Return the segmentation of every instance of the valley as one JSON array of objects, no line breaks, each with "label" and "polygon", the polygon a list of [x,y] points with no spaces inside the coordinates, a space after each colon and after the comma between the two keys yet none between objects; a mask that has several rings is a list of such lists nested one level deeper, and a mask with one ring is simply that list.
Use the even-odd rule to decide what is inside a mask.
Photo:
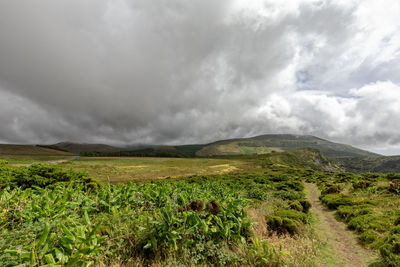
[{"label": "valley", "polygon": [[[66,265],[157,266],[170,262],[182,265],[300,266],[399,266],[400,255],[397,247],[400,243],[398,228],[400,220],[400,174],[363,172],[363,168],[350,172],[349,164],[356,160],[344,162],[342,157],[333,158],[312,147],[290,149],[275,144],[275,150],[264,154],[252,153],[187,157],[200,146],[187,146],[179,152],[186,157],[165,157],[164,153],[156,157],[132,157],[110,156],[110,152],[89,151],[87,146],[77,155],[78,151],[63,151],[55,149],[55,154],[28,153],[38,148],[24,147],[28,151],[1,155],[0,166],[0,260],[6,267],[17,264],[62,266]],[[368,155],[368,160],[383,160],[384,156]],[[357,166],[362,167],[358,156]],[[46,153],[53,148],[45,147]]]}]

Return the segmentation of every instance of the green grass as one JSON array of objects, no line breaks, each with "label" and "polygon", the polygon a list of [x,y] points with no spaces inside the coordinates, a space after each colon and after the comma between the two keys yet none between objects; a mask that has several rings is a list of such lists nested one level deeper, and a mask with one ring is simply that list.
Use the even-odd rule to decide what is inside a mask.
[{"label": "green grass", "polygon": [[101,157],[97,158],[93,157],[82,157],[79,159],[63,164],[64,168],[71,168],[74,170],[87,172],[92,176],[105,181],[109,180],[113,182],[120,182],[157,179],[186,177],[192,175],[208,175],[235,172],[242,170],[252,164],[248,161],[239,160],[219,159],[195,158],[190,159],[182,158],[164,158],[122,157],[113,157],[107,158]]}]

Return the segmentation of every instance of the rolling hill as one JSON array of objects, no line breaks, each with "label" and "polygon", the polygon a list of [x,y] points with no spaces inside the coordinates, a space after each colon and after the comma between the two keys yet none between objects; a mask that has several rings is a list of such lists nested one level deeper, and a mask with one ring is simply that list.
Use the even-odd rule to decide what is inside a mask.
[{"label": "rolling hill", "polygon": [[218,141],[205,146],[195,153],[199,156],[230,155],[251,154],[265,154],[279,152],[289,151],[302,148],[312,148],[321,151],[324,156],[329,157],[356,157],[369,156],[373,157],[378,156],[378,154],[352,147],[353,146],[331,142],[317,137],[306,135],[297,135],[275,134],[273,135],[263,135],[250,138],[246,138],[226,140]]},{"label": "rolling hill", "polygon": [[61,142],[53,145],[43,146],[42,147],[48,148],[78,154],[84,152],[88,152],[107,153],[113,153],[121,151],[121,148],[115,147],[109,145],[103,144],[93,144],[79,143],[65,142]]},{"label": "rolling hill", "polygon": [[278,165],[299,168],[308,168],[316,170],[325,171],[338,171],[342,170],[339,165],[326,158],[320,151],[315,149],[309,148],[302,148],[286,152],[271,153],[265,156],[264,161],[265,165]]},{"label": "rolling hill", "polygon": [[7,155],[53,155],[58,156],[56,155],[64,156],[62,155],[68,156],[72,155],[71,154],[71,153],[64,151],[57,150],[46,147],[37,146],[33,145],[22,145],[4,144],[0,144],[0,154]]},{"label": "rolling hill", "polygon": [[380,156],[378,157],[359,157],[339,158],[334,160],[336,164],[340,166],[347,171],[352,172],[358,173],[367,172],[392,173],[400,173],[400,156]]}]

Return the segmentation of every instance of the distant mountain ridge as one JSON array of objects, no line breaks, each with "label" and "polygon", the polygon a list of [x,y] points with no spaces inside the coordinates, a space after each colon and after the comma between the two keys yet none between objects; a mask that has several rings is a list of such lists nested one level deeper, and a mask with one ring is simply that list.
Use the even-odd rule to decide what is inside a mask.
[{"label": "distant mountain ridge", "polygon": [[106,155],[115,156],[119,155],[132,156],[156,156],[189,157],[206,157],[236,155],[244,155],[267,154],[277,152],[283,152],[306,148],[318,149],[326,157],[375,157],[380,155],[371,152],[353,147],[349,145],[336,143],[313,136],[309,135],[269,134],[246,138],[241,138],[222,140],[206,144],[182,145],[171,146],[161,145],[147,145],[129,146],[121,148],[103,144],[80,144],[68,142],[63,142],[45,147],[75,153],[83,153],[89,155]]},{"label": "distant mountain ridge", "polygon": [[249,138],[245,138],[225,140],[218,141],[207,145],[195,153],[198,156],[228,155],[251,154],[266,154],[276,152],[282,152],[305,148],[311,148],[319,150],[325,157],[350,157],[379,156],[379,155],[371,152],[353,147],[349,145],[336,143],[313,136],[309,135],[269,134],[271,135],[262,135]]}]

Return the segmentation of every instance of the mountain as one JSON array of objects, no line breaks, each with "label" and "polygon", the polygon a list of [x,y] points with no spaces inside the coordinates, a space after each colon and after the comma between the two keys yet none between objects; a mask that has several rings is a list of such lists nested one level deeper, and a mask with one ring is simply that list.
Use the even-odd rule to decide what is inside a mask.
[{"label": "mountain", "polygon": [[121,151],[121,148],[116,147],[104,144],[91,144],[79,143],[66,142],[62,142],[52,145],[40,146],[61,151],[64,151],[77,154],[85,152],[109,153],[113,153]]},{"label": "mountain", "polygon": [[63,155],[69,156],[72,154],[65,151],[61,151],[45,147],[38,146],[32,145],[22,145],[4,144],[0,144],[0,154],[13,155],[58,155],[62,156]]},{"label": "mountain", "polygon": [[324,156],[329,157],[358,157],[369,156],[374,157],[379,155],[374,153],[356,148],[349,145],[336,143],[316,137],[307,135],[272,134],[274,135],[262,135],[254,137],[218,141],[207,145],[195,153],[199,156],[230,155],[249,154],[265,154],[279,152],[289,151],[302,148],[312,148],[321,151]]},{"label": "mountain", "polygon": [[81,144],[68,142],[64,142],[44,147],[90,156],[147,156],[170,157],[201,157],[220,156],[243,155],[269,154],[279,152],[285,152],[303,148],[310,148],[319,150],[326,157],[375,157],[380,155],[346,145],[332,142],[317,137],[306,135],[273,134],[275,135],[262,135],[249,138],[242,138],[217,141],[209,144],[181,145],[174,146],[156,145],[147,145],[129,146],[122,148],[101,144]]}]

